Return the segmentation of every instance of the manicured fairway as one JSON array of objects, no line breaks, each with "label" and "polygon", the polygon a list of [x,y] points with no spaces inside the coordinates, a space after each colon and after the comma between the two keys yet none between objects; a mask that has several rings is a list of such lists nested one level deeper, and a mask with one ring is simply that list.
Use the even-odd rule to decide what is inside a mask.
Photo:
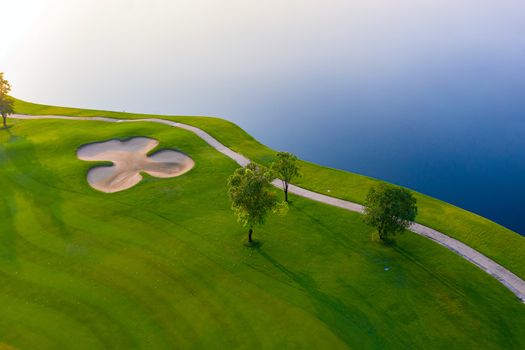
[{"label": "manicured fairway", "polygon": [[[238,166],[188,131],[147,123],[109,125],[93,121],[11,121],[12,128],[0,131],[0,279],[0,343],[21,349],[172,348],[398,348],[517,348],[524,348],[525,306],[495,280],[461,258],[425,238],[407,232],[399,238],[397,246],[387,247],[374,240],[372,231],[362,223],[359,215],[295,197],[287,217],[275,217],[254,235],[260,242],[259,248],[246,248],[242,243],[247,238],[230,211],[225,189],[226,178]],[[195,160],[195,168],[178,178],[162,179],[149,177],[129,190],[112,194],[98,193],[89,186],[84,175],[94,164],[76,159],[75,150],[84,143],[142,135],[160,140],[160,148],[172,148],[185,152]]]},{"label": "manicured fairway", "polygon": [[[433,228],[461,241],[489,257],[525,280],[525,238],[489,220],[436,199],[416,193],[419,209],[418,222]],[[352,173],[329,168],[306,162],[302,162],[302,171],[305,176],[295,183],[310,190],[328,194],[337,197],[359,203],[363,203],[367,192],[378,180]],[[219,118],[200,117],[160,116],[164,118],[182,122],[196,126],[208,132],[225,145],[255,161],[268,165],[273,159],[276,152],[261,144],[243,130],[234,124]],[[49,114],[80,116],[104,116],[123,119],[130,118],[159,117],[155,115],[145,115],[49,106],[25,102],[16,99],[15,110],[19,113],[42,115]]]}]

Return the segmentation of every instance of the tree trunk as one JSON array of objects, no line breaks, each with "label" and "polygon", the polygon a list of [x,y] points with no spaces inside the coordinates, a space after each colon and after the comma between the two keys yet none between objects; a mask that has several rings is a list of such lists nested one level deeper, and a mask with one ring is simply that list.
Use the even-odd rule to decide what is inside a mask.
[{"label": "tree trunk", "polygon": [[3,122],[3,126],[5,129],[7,125],[6,123],[7,115],[2,114]]},{"label": "tree trunk", "polygon": [[288,183],[286,183],[285,186],[284,190],[285,196],[285,201],[288,202]]},{"label": "tree trunk", "polygon": [[252,241],[252,237],[253,229],[251,228],[249,229],[248,238],[248,242],[251,243]]}]

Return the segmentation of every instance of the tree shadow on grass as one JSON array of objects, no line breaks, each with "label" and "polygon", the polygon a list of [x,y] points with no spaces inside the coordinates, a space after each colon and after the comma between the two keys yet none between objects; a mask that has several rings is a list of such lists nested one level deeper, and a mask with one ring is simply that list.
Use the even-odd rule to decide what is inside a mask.
[{"label": "tree shadow on grass", "polygon": [[244,241],[243,245],[246,247],[254,249],[258,249],[258,248],[262,247],[263,243],[261,241],[257,240],[254,239],[252,242]]},{"label": "tree shadow on grass", "polygon": [[315,316],[321,321],[340,339],[351,348],[384,348],[385,346],[378,335],[374,326],[364,312],[353,306],[346,304],[336,297],[321,291],[312,277],[304,273],[293,272],[289,269],[280,263],[261,248],[257,247],[256,249],[260,255],[274,267],[285,275],[295,283],[308,297],[315,309]]},{"label": "tree shadow on grass", "polygon": [[395,236],[391,237],[387,237],[383,239],[380,238],[378,233],[375,231],[374,231],[371,238],[372,240],[386,247],[393,248],[397,247],[398,246],[397,244],[396,237]]}]

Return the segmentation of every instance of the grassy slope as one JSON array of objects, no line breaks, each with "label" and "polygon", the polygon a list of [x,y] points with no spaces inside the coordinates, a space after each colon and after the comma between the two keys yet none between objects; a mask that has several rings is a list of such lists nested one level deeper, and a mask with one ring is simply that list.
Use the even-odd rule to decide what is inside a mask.
[{"label": "grassy slope", "polygon": [[[496,261],[524,279],[525,277],[525,238],[487,219],[444,202],[416,192],[419,209],[419,215],[416,221],[441,231],[465,243]],[[348,172],[329,168],[302,161],[303,178],[299,180],[297,184],[318,192],[325,193],[330,189],[330,195],[357,202],[362,203],[370,187],[379,180]],[[222,119],[205,117],[167,117],[163,117],[193,125],[201,128],[211,134],[227,146],[243,154],[253,160],[267,165],[272,161],[275,151],[261,144],[236,125]],[[133,114],[48,106],[29,103],[18,100],[15,107],[18,113],[35,114],[49,114],[91,116],[105,116],[119,118],[140,118],[148,116]]]},{"label": "grassy slope", "polygon": [[[245,233],[236,222],[229,209],[224,187],[227,176],[238,166],[189,132],[149,123],[107,125],[100,122],[34,121],[13,121],[10,130],[0,130],[0,216],[0,279],[0,342],[24,349],[45,348],[93,349],[98,348],[286,348],[458,348],[524,348],[525,306],[495,280],[453,253],[426,239],[410,233],[400,236],[396,247],[386,247],[371,239],[372,231],[361,222],[359,215],[296,197],[287,217],[273,217],[265,227],[254,233],[262,244],[258,249],[244,248]],[[145,135],[161,140],[161,147],[174,147],[186,152],[196,161],[196,167],[185,175],[171,179],[147,178],[133,189],[110,195],[96,192],[87,185],[84,174],[94,164],[76,159],[74,151],[84,143],[134,135]]]}]

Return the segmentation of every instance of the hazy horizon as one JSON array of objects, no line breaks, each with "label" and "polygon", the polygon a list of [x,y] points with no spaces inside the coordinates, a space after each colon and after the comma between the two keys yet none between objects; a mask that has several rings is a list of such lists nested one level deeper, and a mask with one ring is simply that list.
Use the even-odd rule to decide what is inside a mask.
[{"label": "hazy horizon", "polygon": [[[343,86],[384,89],[401,78],[408,84],[422,84],[429,79],[436,79],[435,72],[441,68],[458,69],[467,65],[473,70],[491,69],[498,64],[515,64],[523,58],[525,45],[523,37],[525,4],[518,1],[499,2],[496,6],[493,1],[399,1],[394,4],[388,1],[232,1],[108,1],[22,0],[14,3],[1,0],[2,7],[7,19],[0,59],[0,66],[12,83],[14,96],[41,102],[180,114],[216,114],[223,111],[224,100],[239,95],[258,99],[262,96],[250,96],[246,89],[251,87],[256,91],[314,82],[336,88],[334,81]],[[210,99],[212,90],[218,97]]]},{"label": "hazy horizon", "polygon": [[24,0],[15,2],[0,0],[6,30],[1,33],[0,68],[11,83],[13,96],[32,102],[111,110],[184,115],[214,115],[234,121],[271,148],[293,151],[305,159],[398,183],[467,208],[523,233],[525,229],[520,213],[525,202],[525,68],[525,4],[521,1],[452,0],[438,1],[257,1],[106,1]]}]

